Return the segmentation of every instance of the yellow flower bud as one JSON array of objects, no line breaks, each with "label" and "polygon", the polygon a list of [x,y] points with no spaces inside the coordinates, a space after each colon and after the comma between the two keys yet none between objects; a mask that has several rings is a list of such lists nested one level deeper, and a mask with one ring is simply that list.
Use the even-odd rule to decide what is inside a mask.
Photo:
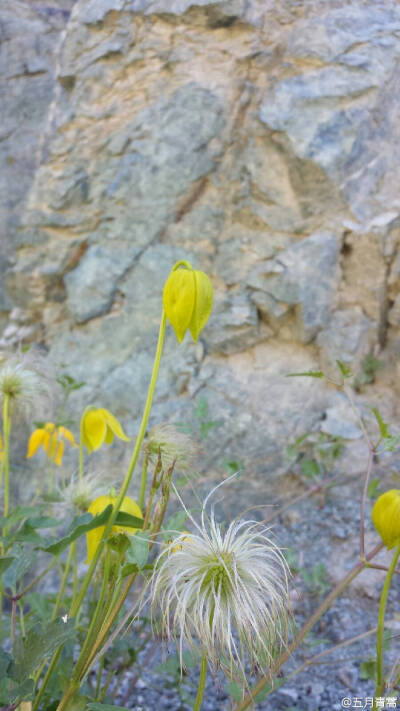
[{"label": "yellow flower bud", "polygon": [[204,327],[211,313],[213,298],[213,291],[210,279],[204,272],[187,268],[180,268],[171,272],[164,286],[163,301],[166,316],[173,328],[178,341],[182,342],[188,327],[194,340],[197,341],[199,334]]},{"label": "yellow flower bud", "polygon": [[[90,563],[94,556],[104,531],[105,526],[101,526],[90,531],[86,534],[87,542],[87,557],[86,564]],[[89,506],[88,511],[94,516],[104,511],[109,504],[115,505],[117,497],[107,495],[103,495],[95,499]],[[121,512],[127,513],[138,518],[143,519],[142,513],[137,503],[127,495],[123,500],[120,509]],[[138,530],[130,527],[116,525],[111,528],[111,534],[122,533],[133,535]]]},{"label": "yellow flower bud", "polygon": [[82,417],[81,424],[82,439],[87,448],[89,453],[100,448],[103,443],[111,444],[115,436],[124,441],[128,441],[131,439],[126,436],[119,422],[111,412],[104,408],[97,409],[93,408],[85,411]]},{"label": "yellow flower bud", "polygon": [[400,490],[396,489],[392,489],[379,496],[372,509],[372,519],[375,527],[386,546],[390,549],[400,544]]}]

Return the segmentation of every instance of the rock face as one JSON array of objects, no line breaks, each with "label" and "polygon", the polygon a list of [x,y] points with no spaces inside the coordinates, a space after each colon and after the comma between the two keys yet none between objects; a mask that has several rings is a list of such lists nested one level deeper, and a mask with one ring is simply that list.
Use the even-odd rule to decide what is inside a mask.
[{"label": "rock face", "polygon": [[[11,345],[22,338],[43,341],[57,363],[67,363],[68,372],[87,385],[75,395],[78,406],[89,399],[112,407],[134,432],[149,377],[159,319],[163,283],[174,261],[186,258],[211,275],[215,289],[215,312],[196,346],[187,339],[179,348],[169,330],[153,419],[179,420],[191,413],[191,399],[203,393],[209,400],[212,419],[221,421],[209,466],[218,465],[225,449],[248,466],[254,480],[281,467],[281,450],[290,438],[318,425],[325,411],[333,407],[331,391],[319,382],[285,380],[286,373],[334,364],[337,357],[359,371],[363,358],[387,346],[394,355],[399,348],[400,104],[400,8],[397,2],[262,0],[76,0],[58,54],[54,50],[69,9],[67,1],[57,9],[15,2],[12,9],[1,6],[14,48],[21,42],[26,56],[22,69],[12,53],[15,114],[20,96],[27,104],[21,127],[7,114],[3,123],[7,189],[1,208],[11,231],[16,263],[6,272],[7,295],[3,308],[15,304],[2,343]],[[7,140],[22,154],[18,169],[8,158]],[[22,36],[28,22],[31,40]]]}]

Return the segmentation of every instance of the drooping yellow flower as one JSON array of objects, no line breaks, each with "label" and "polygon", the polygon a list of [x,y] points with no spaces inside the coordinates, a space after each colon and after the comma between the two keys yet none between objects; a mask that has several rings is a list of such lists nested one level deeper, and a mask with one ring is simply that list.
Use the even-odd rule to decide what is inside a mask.
[{"label": "drooping yellow flower", "polygon": [[166,316],[173,328],[178,341],[182,342],[188,327],[194,340],[197,341],[199,334],[204,327],[210,315],[213,301],[213,292],[211,280],[203,271],[186,268],[180,268],[171,272],[165,284],[163,294],[163,303]]},{"label": "drooping yellow flower", "polygon": [[400,489],[392,489],[379,496],[373,507],[372,514],[373,523],[375,527],[388,549],[390,549],[400,544]]},{"label": "drooping yellow flower", "polygon": [[[104,526],[91,530],[86,534],[87,540],[87,557],[86,564],[90,563],[94,556],[104,531]],[[94,516],[104,511],[109,504],[115,505],[117,497],[108,495],[104,495],[95,499],[88,508],[88,512]],[[138,518],[143,519],[142,513],[137,503],[131,498],[127,496],[123,500],[119,511],[127,513]],[[133,534],[138,530],[130,527],[114,525],[111,530],[112,534],[118,533]]]},{"label": "drooping yellow flower", "polygon": [[89,453],[100,448],[103,443],[110,444],[113,442],[115,436],[124,441],[130,441],[130,438],[126,436],[120,424],[113,414],[104,408],[97,409],[93,408],[84,412],[81,423],[81,430],[83,442],[88,449]]},{"label": "drooping yellow flower", "polygon": [[43,428],[38,428],[31,434],[28,445],[27,458],[32,457],[36,452],[40,446],[43,446],[48,458],[58,466],[61,466],[64,449],[64,440],[68,441],[72,446],[77,446],[72,432],[64,426],[56,426],[54,423],[46,422]]}]

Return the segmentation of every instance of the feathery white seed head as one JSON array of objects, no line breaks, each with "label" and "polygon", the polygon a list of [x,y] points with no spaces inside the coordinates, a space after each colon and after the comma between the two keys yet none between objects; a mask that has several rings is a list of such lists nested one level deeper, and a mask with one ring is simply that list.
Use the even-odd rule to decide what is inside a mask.
[{"label": "feathery white seed head", "polygon": [[49,373],[49,366],[43,357],[37,353],[36,349],[32,348],[27,352],[22,354],[18,353],[12,354],[0,353],[0,402],[7,395],[15,408],[27,416],[40,412],[43,407],[48,408],[51,402],[52,378]]},{"label": "feathery white seed head", "polygon": [[155,467],[160,453],[163,471],[169,469],[175,460],[176,469],[186,470],[192,465],[195,458],[196,449],[193,440],[187,435],[181,432],[175,427],[169,424],[161,424],[155,426],[149,433],[145,447],[145,451],[149,461]]},{"label": "feathery white seed head", "polygon": [[201,654],[205,653],[214,669],[220,668],[230,677],[244,677],[246,660],[254,667],[268,668],[280,647],[286,643],[289,617],[288,568],[281,551],[271,540],[265,527],[257,522],[234,520],[224,532],[216,521],[213,510],[207,522],[203,508],[201,525],[194,534],[183,533],[159,556],[151,581],[151,612],[154,625],[161,609],[162,613],[161,625],[166,636],[174,638],[180,651],[181,666],[184,645],[195,650],[200,644]]}]

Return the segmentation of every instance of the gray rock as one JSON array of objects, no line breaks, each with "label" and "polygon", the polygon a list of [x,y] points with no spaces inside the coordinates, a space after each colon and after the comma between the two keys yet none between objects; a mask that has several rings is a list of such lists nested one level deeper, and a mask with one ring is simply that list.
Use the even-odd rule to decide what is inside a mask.
[{"label": "gray rock", "polygon": [[336,363],[337,358],[350,366],[355,372],[363,358],[372,350],[377,338],[376,325],[369,319],[365,315],[359,305],[351,308],[337,311],[333,314],[328,327],[318,334],[317,343],[321,350],[321,355],[323,366],[328,368]]},{"label": "gray rock", "polygon": [[240,293],[229,296],[215,306],[213,319],[206,332],[206,342],[210,352],[229,354],[245,350],[266,337],[265,331],[260,328],[256,309],[245,295]]},{"label": "gray rock", "polygon": [[327,323],[335,302],[335,297],[339,276],[339,240],[334,233],[316,233],[296,244],[280,254],[278,259],[267,261],[263,265],[257,266],[249,276],[247,282],[255,291],[252,298],[260,310],[267,316],[279,318],[287,312],[287,305],[298,305],[298,334],[301,340],[306,343],[312,340],[315,336]]}]

